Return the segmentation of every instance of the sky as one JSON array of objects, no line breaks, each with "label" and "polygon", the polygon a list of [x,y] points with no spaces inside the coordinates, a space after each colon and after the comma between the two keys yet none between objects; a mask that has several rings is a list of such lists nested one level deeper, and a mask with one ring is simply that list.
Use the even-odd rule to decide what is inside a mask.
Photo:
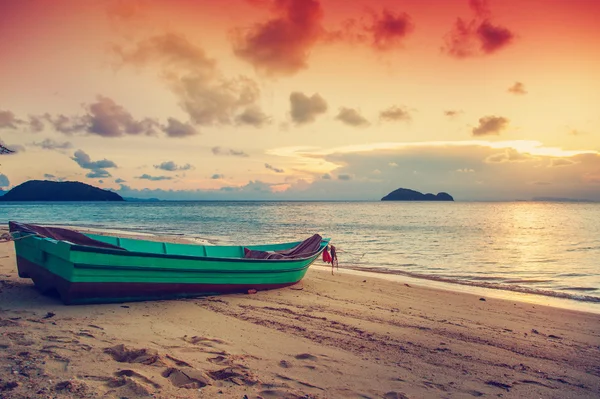
[{"label": "sky", "polygon": [[600,200],[600,23],[600,0],[367,0],[363,1],[325,0],[0,0],[0,142],[16,153],[0,156],[0,189],[7,190],[28,180],[80,181],[130,197],[190,200],[375,200],[400,187],[431,193],[448,192],[458,200],[511,200],[554,197]]}]

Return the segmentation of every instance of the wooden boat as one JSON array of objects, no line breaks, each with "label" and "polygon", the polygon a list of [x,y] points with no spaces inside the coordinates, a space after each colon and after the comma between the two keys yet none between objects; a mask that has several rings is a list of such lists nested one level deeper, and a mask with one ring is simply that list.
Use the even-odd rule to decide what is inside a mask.
[{"label": "wooden boat", "polygon": [[295,284],[303,278],[309,267],[326,248],[329,240],[316,235],[305,241],[265,245],[233,246],[214,246],[167,243],[81,233],[70,230],[10,222],[9,226],[15,245],[19,276],[32,279],[36,286],[44,293],[56,291],[65,304],[119,302],[187,297],[278,288]]}]

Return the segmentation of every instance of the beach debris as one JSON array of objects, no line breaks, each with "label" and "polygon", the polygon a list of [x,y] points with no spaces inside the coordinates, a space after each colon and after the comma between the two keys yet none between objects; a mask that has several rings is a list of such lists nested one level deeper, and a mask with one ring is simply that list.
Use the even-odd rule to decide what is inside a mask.
[{"label": "beach debris", "polygon": [[130,308],[130,306],[126,305],[122,305],[119,307],[126,308]]},{"label": "beach debris", "polygon": [[538,334],[539,334],[539,331],[535,330],[537,329],[533,329],[532,328],[531,333]]},{"label": "beach debris", "polygon": [[43,319],[47,319],[55,316],[55,313],[51,312],[47,312],[47,313],[43,318]]},{"label": "beach debris", "polygon": [[482,297],[478,299],[481,301],[486,301],[486,299]]},{"label": "beach debris", "polygon": [[558,339],[562,339],[562,337],[551,334],[547,336],[549,337],[548,338]]},{"label": "beach debris", "polygon": [[255,289],[250,289],[246,292],[249,294],[256,294],[257,292],[257,290]]},{"label": "beach debris", "polygon": [[410,288],[411,286],[408,284],[406,283],[404,284],[405,286]]},{"label": "beach debris", "polygon": [[368,280],[363,280],[363,282],[366,282]]}]

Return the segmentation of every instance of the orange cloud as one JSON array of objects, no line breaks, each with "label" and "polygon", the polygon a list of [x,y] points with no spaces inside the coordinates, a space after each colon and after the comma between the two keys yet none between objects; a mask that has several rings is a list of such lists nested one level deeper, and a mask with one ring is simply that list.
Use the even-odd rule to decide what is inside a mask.
[{"label": "orange cloud", "polygon": [[486,116],[479,119],[479,126],[472,129],[472,133],[474,136],[493,135],[499,135],[501,131],[507,128],[509,121],[507,118],[503,117],[490,116]]},{"label": "orange cloud", "polygon": [[234,53],[239,57],[250,63],[257,69],[269,75],[291,75],[307,67],[307,60],[311,49],[324,32],[321,24],[323,13],[320,2],[316,0],[275,0],[271,2],[263,1],[253,3],[261,5],[268,5],[273,17],[264,22],[258,23],[248,29],[237,28],[233,33],[233,41]]},{"label": "orange cloud", "polygon": [[371,35],[373,47],[379,50],[389,50],[397,47],[402,44],[402,40],[414,30],[414,25],[409,15],[404,12],[400,12],[396,13],[385,8],[380,14],[372,12],[372,24],[364,29]]},{"label": "orange cloud", "polygon": [[472,20],[466,21],[461,18],[457,18],[454,26],[450,32],[446,35],[446,41],[442,49],[451,56],[458,58],[465,58],[480,55],[492,54],[512,43],[515,36],[513,32],[506,28],[498,25],[493,25],[490,21],[491,13],[485,0],[471,0],[469,4],[475,16]]},{"label": "orange cloud", "polygon": [[523,83],[521,82],[515,82],[515,84],[511,86],[508,90],[508,92],[513,93],[511,94],[522,95],[527,94],[527,92]]}]

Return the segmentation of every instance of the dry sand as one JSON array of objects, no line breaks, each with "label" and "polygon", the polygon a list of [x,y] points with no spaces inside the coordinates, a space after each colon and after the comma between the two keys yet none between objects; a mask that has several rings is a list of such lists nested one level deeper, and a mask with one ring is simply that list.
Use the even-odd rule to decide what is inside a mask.
[{"label": "dry sand", "polygon": [[40,295],[29,280],[17,278],[13,244],[0,244],[0,398],[265,398],[461,398],[484,397],[523,398],[600,398],[600,315],[503,300],[441,290],[340,272],[333,275],[326,269],[312,266],[303,282],[295,286],[274,291],[183,300],[98,305],[64,306],[58,299]]}]

